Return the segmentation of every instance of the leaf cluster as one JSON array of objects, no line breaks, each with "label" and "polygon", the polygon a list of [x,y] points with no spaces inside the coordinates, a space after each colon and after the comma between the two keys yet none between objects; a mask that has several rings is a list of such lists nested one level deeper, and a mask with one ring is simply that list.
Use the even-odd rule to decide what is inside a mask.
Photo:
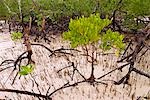
[{"label": "leaf cluster", "polygon": [[20,32],[15,32],[11,33],[11,39],[14,41],[20,40],[23,36],[24,35]]},{"label": "leaf cluster", "polygon": [[31,64],[29,64],[25,66],[21,66],[20,69],[19,74],[22,75],[27,75],[33,72],[35,65]]},{"label": "leaf cluster", "polygon": [[118,50],[120,52],[125,49],[125,43],[123,43],[124,36],[119,34],[118,32],[112,32],[110,29],[106,31],[106,33],[101,36],[101,42],[100,49],[101,47],[104,51],[109,50],[113,47],[114,48]]},{"label": "leaf cluster", "polygon": [[88,17],[81,16],[83,17],[76,19],[71,19],[69,25],[69,30],[68,32],[64,32],[63,34],[63,38],[66,40],[72,41],[71,42],[71,46],[74,48],[80,45],[85,45],[91,43],[96,42],[100,39],[100,35],[99,34],[102,30],[104,27],[108,26],[111,22],[111,20],[107,19],[101,19],[99,14],[92,14]]}]

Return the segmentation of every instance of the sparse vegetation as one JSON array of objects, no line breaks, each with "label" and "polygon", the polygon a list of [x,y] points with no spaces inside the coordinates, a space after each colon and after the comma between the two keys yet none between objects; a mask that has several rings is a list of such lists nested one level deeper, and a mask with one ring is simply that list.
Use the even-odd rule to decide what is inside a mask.
[{"label": "sparse vegetation", "polygon": [[[48,100],[52,100],[53,96],[52,95],[63,89],[70,87],[75,87],[82,83],[89,83],[94,86],[98,84],[108,86],[107,81],[112,81],[112,85],[118,85],[122,84],[127,85],[132,85],[129,81],[131,78],[131,73],[134,72],[142,76],[146,77],[149,81],[150,77],[149,73],[143,72],[143,70],[138,68],[136,63],[140,62],[139,57],[143,57],[150,49],[149,43],[147,42],[150,38],[150,30],[149,26],[150,20],[146,20],[142,18],[148,18],[150,14],[149,3],[150,5],[150,0],[0,0],[0,19],[7,20],[9,25],[14,27],[19,26],[24,29],[20,31],[10,31],[11,27],[9,27],[10,32],[12,32],[11,35],[12,40],[24,39],[26,50],[14,60],[15,59],[7,59],[0,63],[0,73],[8,69],[13,67],[10,77],[14,72],[17,72],[13,79],[12,84],[13,85],[18,75],[22,77],[31,75],[35,68],[35,62],[32,58],[34,50],[32,50],[33,46],[40,46],[45,49],[49,52],[49,57],[57,57],[58,53],[60,57],[64,57],[68,63],[68,65],[58,71],[58,73],[65,69],[72,68],[72,72],[66,75],[70,76],[71,80],[67,80],[68,82],[61,87],[57,89],[55,89],[49,93],[50,85],[46,94],[42,94],[39,89],[39,93],[17,90],[0,88],[0,91],[17,93],[29,95]],[[118,66],[114,68],[102,75],[96,77],[94,73],[95,67],[97,64],[97,54],[98,49],[105,51],[111,50],[112,48],[116,49],[115,53],[118,57],[117,63],[123,62],[124,65]],[[52,32],[56,34],[58,33],[61,34],[64,39],[70,41],[71,45],[71,48],[67,48],[63,47],[58,49],[52,49],[46,46],[42,43],[31,43],[30,37],[36,36],[35,41],[38,39],[43,39],[50,44],[49,36],[50,37]],[[75,61],[69,58],[72,57],[77,56],[76,53],[71,52],[75,52],[82,53],[78,56],[85,56],[88,64],[91,65],[91,72],[88,78],[77,68],[78,64],[75,64]],[[121,79],[115,78],[118,80],[108,80],[104,82],[100,80],[116,71],[124,71],[125,66],[127,69],[126,73]],[[72,83],[76,74],[83,78],[80,80],[74,80],[77,82]],[[39,85],[35,80],[31,80],[36,84],[38,89]],[[102,52],[101,56],[110,54]],[[82,51],[78,50],[78,46],[82,48]],[[28,60],[23,65],[24,60]],[[4,67],[7,65],[9,67]],[[131,46],[134,45],[134,47]]]}]

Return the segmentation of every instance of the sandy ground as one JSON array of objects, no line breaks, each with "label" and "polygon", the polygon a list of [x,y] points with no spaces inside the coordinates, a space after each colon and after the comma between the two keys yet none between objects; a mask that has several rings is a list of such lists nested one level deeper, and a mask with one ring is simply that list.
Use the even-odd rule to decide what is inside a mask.
[{"label": "sandy ground", "polygon": [[[57,71],[69,65],[68,60],[75,62],[80,72],[87,78],[90,76],[91,70],[91,64],[87,62],[86,57],[82,56],[83,51],[79,53],[74,51],[72,52],[75,56],[74,57],[68,56],[67,57],[59,55],[51,57],[49,57],[49,52],[43,48],[38,46],[33,46],[33,58],[36,63],[36,67],[34,71],[31,75],[23,76],[19,79],[19,77],[16,78],[15,83],[11,85],[13,79],[16,73],[16,71],[10,74],[13,68],[8,69],[0,73],[0,88],[5,88],[22,90],[33,91],[37,93],[41,92],[42,94],[46,94],[48,88],[51,86],[49,93],[62,86],[69,81],[71,83],[75,83],[73,82],[84,80],[80,75],[76,73],[72,81],[69,75],[72,74],[72,68],[68,68],[57,73]],[[116,71],[109,75],[101,79],[100,81],[108,83],[108,87],[102,84],[98,84],[93,87],[93,86],[88,83],[79,84],[78,86],[74,87],[67,88],[59,91],[52,95],[53,100],[136,100],[141,97],[139,100],[147,100],[142,97],[149,95],[150,95],[150,79],[146,78],[135,73],[132,73],[129,83],[131,84],[131,86],[125,85],[114,85],[111,80],[118,80],[125,75],[127,71],[127,67],[122,70],[124,72]],[[20,42],[16,42],[12,41],[8,32],[3,32],[5,33],[0,33],[0,63],[7,59],[16,59],[19,55],[25,51],[25,46]],[[97,63],[93,66],[95,67],[94,74],[97,78],[98,77],[114,69],[123,64],[124,63],[115,63],[119,59],[114,55],[101,55],[100,52],[102,51],[98,51],[97,58]],[[12,93],[0,92],[0,99],[9,100],[37,100],[39,99],[34,97],[18,94]],[[140,63],[137,63],[138,68],[150,74],[150,52],[147,52],[142,59]],[[49,45],[45,43],[45,45],[51,48],[52,50],[60,48],[63,46],[65,48],[69,48],[69,43],[64,42],[60,36],[55,39],[51,39],[52,42]],[[8,66],[0,66],[0,69],[7,67]],[[81,47],[77,49],[82,50]],[[36,85],[34,81],[38,82]]]}]

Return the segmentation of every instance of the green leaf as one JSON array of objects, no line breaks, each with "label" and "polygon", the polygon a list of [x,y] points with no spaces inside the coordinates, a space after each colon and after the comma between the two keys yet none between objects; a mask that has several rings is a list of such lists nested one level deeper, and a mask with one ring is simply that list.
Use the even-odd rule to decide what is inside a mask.
[{"label": "green leaf", "polygon": [[23,34],[20,32],[15,32],[11,33],[11,39],[14,41],[20,40],[22,38]]},{"label": "green leaf", "polygon": [[27,75],[31,73],[32,72],[33,72],[35,66],[36,65],[30,64],[26,66],[21,66],[20,69],[19,74],[22,75]]}]

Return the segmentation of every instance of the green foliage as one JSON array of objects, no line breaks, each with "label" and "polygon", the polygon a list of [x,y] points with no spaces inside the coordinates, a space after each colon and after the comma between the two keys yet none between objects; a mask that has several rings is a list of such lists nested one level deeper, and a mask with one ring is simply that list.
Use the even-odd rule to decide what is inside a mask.
[{"label": "green foliage", "polygon": [[95,1],[91,0],[40,0],[38,1],[37,2],[37,3],[40,7],[40,11],[41,9],[43,13],[44,11],[44,14],[52,19],[56,20],[63,16],[72,16],[73,14],[80,15],[84,15],[89,16],[94,10],[96,4]]},{"label": "green foliage", "polygon": [[150,0],[124,0],[122,10],[126,11],[126,14],[122,17],[124,18],[123,25],[128,28],[131,29],[137,29],[142,28],[146,25],[141,24],[137,25],[135,20],[134,19],[139,17],[143,17],[144,18],[143,16],[148,16],[150,15],[150,11],[149,7],[150,9],[149,3],[150,5]]},{"label": "green foliage", "polygon": [[92,13],[93,13],[93,12],[95,8],[96,2],[93,0],[67,0],[69,1],[64,1],[65,7],[65,13],[66,11],[65,15],[69,13],[69,15],[72,15],[74,12],[74,14],[88,16]]},{"label": "green foliage", "polygon": [[[96,2],[92,0],[33,0],[35,1],[29,0],[19,0],[21,1],[21,5],[19,5],[18,0],[1,0],[0,3],[0,12],[3,12],[3,16],[14,16],[19,19],[19,15],[20,17],[22,13],[25,17],[24,16],[26,22],[27,21],[29,14],[30,16],[30,11],[33,11],[38,17],[41,14],[47,17],[49,17],[54,20],[58,19],[62,16],[72,16],[73,14],[80,15],[84,15],[88,16],[93,12],[95,8]],[[20,11],[19,6],[21,9],[21,14]],[[1,18],[1,14],[0,16]]]},{"label": "green foliage", "polygon": [[108,26],[111,22],[111,20],[107,19],[100,19],[100,15],[98,14],[94,15],[93,13],[92,15],[89,16],[91,17],[86,17],[82,16],[81,18],[75,19],[76,20],[71,19],[69,25],[69,30],[68,32],[64,32],[63,34],[63,38],[66,40],[72,41],[71,42],[71,46],[74,48],[80,45],[85,45],[91,43],[96,42],[100,39],[100,35],[99,34],[102,30],[104,27]]},{"label": "green foliage", "polygon": [[120,10],[118,9],[119,11],[123,11],[127,12],[127,15],[133,15],[134,17],[146,15],[150,15],[150,11],[149,6],[150,8],[149,3],[150,5],[150,0],[122,0],[121,4],[120,1],[121,0],[97,0],[97,3],[99,3],[99,10],[100,12],[105,14],[109,14],[111,15],[114,10],[118,8],[120,8]]},{"label": "green foliage", "polygon": [[[149,16],[150,14],[149,3],[150,5],[150,0],[123,0],[118,6],[118,4],[120,0],[19,0],[21,1],[21,5],[20,6],[18,0],[0,0],[0,17],[6,17],[6,18],[14,16],[18,18],[18,20],[20,15],[21,17],[21,13],[25,16],[25,20],[29,20],[28,16],[30,15],[30,11],[33,11],[37,17],[42,14],[43,15],[50,18],[55,20],[58,19],[63,16],[72,16],[73,14],[80,15],[88,16],[94,12],[96,11],[97,12],[101,14],[112,16],[114,10],[117,9],[118,9],[118,11],[122,13],[124,12],[127,14],[121,15],[124,20],[124,25],[131,25],[134,27],[135,22],[134,19],[135,17],[144,16]],[[19,7],[21,8],[21,12],[20,13]]]},{"label": "green foliage", "polygon": [[118,4],[119,0],[98,0],[99,6],[101,7],[98,8],[101,13],[107,15],[111,15],[112,13],[116,8],[117,6],[117,2]]},{"label": "green foliage", "polygon": [[[24,15],[24,21],[27,22],[29,21],[30,12],[32,11],[37,18],[37,22],[40,24],[43,15],[47,17],[48,17],[54,21],[58,19],[63,16],[71,16],[75,14],[81,16],[79,15],[83,15],[87,17],[94,12],[101,13],[99,14],[111,17],[113,13],[117,8],[118,10],[116,17],[123,19],[122,22],[123,20],[122,26],[123,26],[130,29],[134,29],[143,28],[144,26],[143,24],[139,24],[137,25],[135,20],[133,19],[138,17],[149,16],[150,14],[150,10],[149,8],[150,0],[123,0],[120,4],[120,0],[33,0],[35,1],[29,0],[19,0],[21,1],[21,5],[19,5],[18,0],[0,0],[0,17],[5,18],[15,17],[15,19],[20,20],[20,16]],[[21,8],[21,12],[20,13],[19,7]]]},{"label": "green foliage", "polygon": [[113,47],[113,48],[117,49],[117,53],[119,53],[123,50],[125,49],[125,43],[123,43],[124,36],[119,34],[118,32],[112,32],[110,29],[106,31],[106,34],[103,34],[101,37],[101,42],[100,49],[101,47],[104,51],[109,50]]},{"label": "green foliage", "polygon": [[[71,47],[75,48],[76,47],[82,45],[80,46],[86,45],[90,43],[98,43],[99,40],[101,42],[100,47],[102,50],[106,51],[112,49],[110,48],[114,48],[118,51],[116,51],[116,55],[120,55],[119,54],[125,47],[125,43],[124,45],[123,40],[124,36],[119,34],[118,32],[114,32],[110,30],[110,29],[105,32],[107,33],[101,32],[104,28],[104,27],[108,26],[111,22],[111,20],[107,19],[100,19],[99,13],[95,15],[93,14],[89,16],[91,17],[87,17],[81,16],[83,17],[73,20],[72,18],[69,24],[69,31],[63,33],[63,37],[65,40],[69,40],[71,43]],[[101,36],[100,33],[103,33]]]},{"label": "green foliage", "polygon": [[4,4],[3,5],[3,1],[0,0],[0,19],[2,19],[9,15],[6,11],[7,11],[7,10]]},{"label": "green foliage", "polygon": [[109,15],[109,17],[112,17],[113,12],[117,9],[116,16],[116,18],[120,18],[118,19],[122,21],[122,23],[121,23],[123,27],[130,29],[139,29],[144,27],[146,26],[142,23],[138,24],[137,23],[135,20],[135,18],[142,17],[144,18],[144,16],[150,16],[150,11],[149,7],[150,9],[149,3],[150,5],[150,0],[122,0],[122,2],[120,3],[121,0],[96,0],[99,6],[97,8],[97,12],[101,12],[99,13],[103,15],[106,15],[104,16]]},{"label": "green foliage", "polygon": [[22,75],[27,75],[33,72],[35,65],[32,64],[28,64],[30,65],[22,66],[20,68],[19,74]]},{"label": "green foliage", "polygon": [[124,4],[128,4],[128,6],[125,6],[124,9],[127,10],[128,15],[133,15],[133,17],[141,16],[145,15],[146,16],[150,15],[150,7],[149,3],[150,5],[150,0],[125,0],[124,3]]},{"label": "green foliage", "polygon": [[20,40],[23,36],[24,35],[20,32],[15,32],[11,33],[11,39],[14,41]]}]

